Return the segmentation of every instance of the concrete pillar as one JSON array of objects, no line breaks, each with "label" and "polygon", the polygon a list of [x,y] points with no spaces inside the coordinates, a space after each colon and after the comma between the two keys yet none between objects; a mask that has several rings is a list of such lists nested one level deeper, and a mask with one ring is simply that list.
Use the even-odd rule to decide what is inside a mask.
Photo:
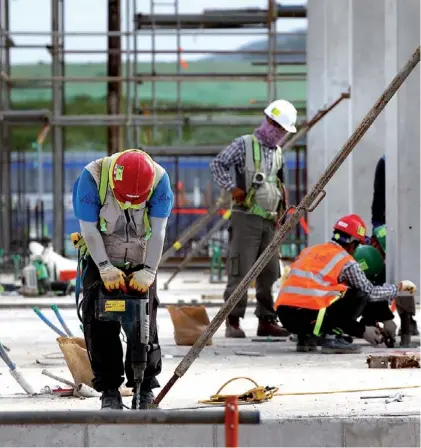
[{"label": "concrete pillar", "polygon": [[[352,40],[352,63],[351,122],[352,131],[356,129],[364,117],[383,92],[386,82],[384,70],[385,44],[385,2],[376,0],[351,0]],[[382,113],[367,132],[352,153],[352,188],[353,192],[352,211],[358,214],[362,217],[369,229],[371,229],[371,208],[373,192],[374,173],[377,162],[385,151],[385,132],[386,122],[385,113]]]},{"label": "concrete pillar", "polygon": [[[413,280],[420,287],[420,121],[420,69],[419,65],[405,82],[394,99],[386,108],[386,220],[388,225],[387,244],[387,256],[388,260],[387,271],[388,281],[396,282],[403,279]],[[420,0],[386,0],[386,22],[385,34],[387,42],[385,64],[385,72],[388,83],[392,79],[420,43]]]},{"label": "concrete pillar", "polygon": [[[308,135],[308,188],[314,184],[335,153],[339,150],[392,79],[420,43],[420,0],[308,0],[308,112],[310,117],[320,107],[320,103],[331,101],[349,83],[351,87],[351,100],[345,101],[313,129]],[[410,279],[420,286],[420,72],[419,65],[354,150],[344,166],[339,170],[327,187],[327,196],[318,209],[309,216],[311,232],[309,243],[314,244],[330,238],[332,224],[342,214],[353,212],[361,215],[371,231],[371,208],[374,174],[377,163],[382,154],[386,153],[386,219],[388,227],[387,255],[388,263],[388,280],[395,282],[402,279]]]},{"label": "concrete pillar", "polygon": [[[344,92],[348,90],[350,82],[350,45],[349,0],[309,0],[307,5],[309,21],[308,28],[308,117],[313,116],[320,108],[332,102]],[[349,118],[350,114],[349,100],[344,100],[309,132],[308,139],[308,189],[313,186],[348,137],[350,132]],[[350,212],[352,203],[352,188],[348,188],[352,181],[350,168],[351,162],[347,161],[340,169],[326,188],[327,197],[309,217],[310,232],[309,243],[314,244],[330,239],[333,225],[339,216]]]}]

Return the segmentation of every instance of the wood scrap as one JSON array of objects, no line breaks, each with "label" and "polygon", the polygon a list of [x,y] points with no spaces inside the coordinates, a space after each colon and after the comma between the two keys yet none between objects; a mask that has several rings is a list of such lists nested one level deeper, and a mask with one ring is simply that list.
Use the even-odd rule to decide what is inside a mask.
[{"label": "wood scrap", "polygon": [[369,355],[367,358],[367,363],[369,368],[390,368],[394,369],[411,368],[420,368],[420,353],[403,353],[402,354],[380,355]]}]

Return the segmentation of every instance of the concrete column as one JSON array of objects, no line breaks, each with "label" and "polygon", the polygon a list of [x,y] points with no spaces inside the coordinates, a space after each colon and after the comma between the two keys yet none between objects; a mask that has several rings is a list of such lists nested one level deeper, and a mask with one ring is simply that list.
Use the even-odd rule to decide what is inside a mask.
[{"label": "concrete column", "polygon": [[[420,69],[419,65],[402,86],[396,97],[388,106],[386,110],[387,129],[386,150],[386,220],[388,225],[387,244],[387,256],[388,260],[387,271],[388,281],[395,282],[404,279],[410,279],[420,287],[420,125]],[[392,79],[420,43],[420,0],[386,0],[386,22],[385,34],[387,42],[385,64],[385,72],[388,83]]]},{"label": "concrete column", "polygon": [[[308,100],[307,108],[309,117],[313,116],[320,108],[338,98],[342,92],[347,91],[350,84],[350,23],[349,18],[350,4],[349,0],[309,0],[307,5],[309,22],[308,27]],[[308,136],[308,189],[313,186],[348,137],[350,132],[349,120],[350,112],[349,100],[345,100],[311,130]],[[333,225],[339,216],[350,212],[352,203],[351,172],[351,161],[347,161],[340,169],[326,188],[327,196],[317,209],[309,215],[310,234],[309,239],[309,244],[316,244],[330,239]]]},{"label": "concrete column", "polygon": [[[351,0],[352,28],[352,82],[351,105],[352,109],[351,120],[352,132],[356,129],[361,121],[382,93],[386,84],[384,71],[385,43],[385,2],[376,0]],[[385,138],[386,118],[384,113],[379,116],[352,153],[352,188],[353,192],[352,211],[362,217],[369,229],[371,229],[371,209],[375,168],[378,161],[385,151]]]}]

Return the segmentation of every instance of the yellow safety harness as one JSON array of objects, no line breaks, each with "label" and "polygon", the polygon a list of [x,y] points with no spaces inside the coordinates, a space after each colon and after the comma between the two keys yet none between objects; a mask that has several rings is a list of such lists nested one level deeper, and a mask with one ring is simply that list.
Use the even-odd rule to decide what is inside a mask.
[{"label": "yellow safety harness", "polygon": [[[242,205],[248,209],[253,214],[272,221],[276,221],[277,217],[277,214],[265,210],[261,207],[255,203],[255,198],[257,189],[252,185],[248,191],[245,199]],[[261,168],[261,148],[259,143],[257,139],[254,135],[251,135],[252,139],[253,149],[253,159],[256,172],[260,172]],[[277,183],[280,190],[282,185],[280,181],[276,175],[271,175],[267,177],[266,182],[271,183]]]}]

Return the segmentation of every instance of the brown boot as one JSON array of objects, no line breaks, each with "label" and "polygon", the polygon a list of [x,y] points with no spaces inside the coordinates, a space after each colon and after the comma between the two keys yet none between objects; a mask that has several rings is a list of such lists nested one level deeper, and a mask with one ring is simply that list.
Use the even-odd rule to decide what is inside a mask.
[{"label": "brown boot", "polygon": [[257,332],[257,336],[261,336],[266,337],[270,336],[277,337],[285,337],[291,334],[284,328],[279,325],[274,317],[268,317],[266,318],[260,318],[258,327]]},{"label": "brown boot", "polygon": [[225,336],[228,338],[245,338],[246,336],[244,332],[240,327],[239,318],[229,316],[227,320],[226,321],[226,329]]}]

